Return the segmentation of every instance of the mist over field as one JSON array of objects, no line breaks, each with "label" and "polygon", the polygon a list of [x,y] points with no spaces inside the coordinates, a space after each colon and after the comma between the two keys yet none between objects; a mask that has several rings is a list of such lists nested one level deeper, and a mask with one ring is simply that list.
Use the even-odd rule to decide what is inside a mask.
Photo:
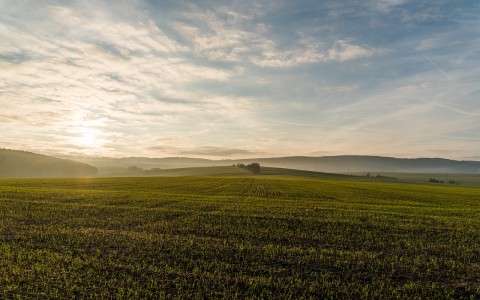
[{"label": "mist over field", "polygon": [[[62,159],[28,152],[0,149],[0,177],[80,177],[103,176],[124,176],[129,175],[134,176],[161,175],[163,170],[186,168],[225,166],[244,164],[258,163],[263,166],[333,173],[383,172],[406,173],[435,173],[458,174],[480,174],[480,161],[459,161],[436,158],[403,159],[399,158],[368,156],[337,156],[315,157],[288,157],[224,160],[212,160],[180,157],[160,158],[146,158],[142,157],[122,158],[78,157],[71,157],[71,159]],[[170,172],[165,174],[175,174]]]},{"label": "mist over field", "polygon": [[428,158],[408,159],[387,157],[369,156],[335,156],[313,157],[303,157],[296,156],[292,157],[252,158],[228,160],[218,160],[198,159],[181,157],[151,158],[134,157],[130,158],[87,158],[83,157],[71,158],[82,162],[90,164],[98,168],[100,172],[112,172],[121,170],[133,166],[147,170],[155,168],[167,169],[195,167],[220,166],[229,166],[233,164],[245,163],[246,164],[256,162],[266,166],[324,172],[339,173],[366,172],[392,172],[415,173],[447,173],[480,174],[480,162],[476,161],[459,161],[437,158]]}]

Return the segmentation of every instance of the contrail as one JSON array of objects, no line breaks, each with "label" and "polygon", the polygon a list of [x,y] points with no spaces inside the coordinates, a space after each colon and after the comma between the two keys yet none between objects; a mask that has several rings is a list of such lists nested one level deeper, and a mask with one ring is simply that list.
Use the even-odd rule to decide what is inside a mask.
[{"label": "contrail", "polygon": [[436,68],[450,81],[458,88],[462,91],[463,95],[467,96],[467,94],[465,90],[452,78],[436,64],[428,57],[423,53],[422,52],[422,56]]},{"label": "contrail", "polygon": [[480,114],[478,113],[470,112],[461,110],[447,105],[431,101],[421,100],[419,100],[426,103],[435,105],[449,110],[460,114],[476,116],[480,116]]}]

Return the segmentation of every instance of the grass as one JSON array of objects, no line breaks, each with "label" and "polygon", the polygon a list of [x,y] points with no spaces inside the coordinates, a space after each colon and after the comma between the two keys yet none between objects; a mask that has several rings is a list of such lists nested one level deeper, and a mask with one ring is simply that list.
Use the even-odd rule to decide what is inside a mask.
[{"label": "grass", "polygon": [[129,299],[162,298],[278,298],[284,299],[319,298],[479,299],[480,292],[480,189],[457,186],[444,186],[368,181],[357,181],[353,178],[311,178],[271,176],[230,176],[63,179],[0,179],[0,298],[112,298]]}]

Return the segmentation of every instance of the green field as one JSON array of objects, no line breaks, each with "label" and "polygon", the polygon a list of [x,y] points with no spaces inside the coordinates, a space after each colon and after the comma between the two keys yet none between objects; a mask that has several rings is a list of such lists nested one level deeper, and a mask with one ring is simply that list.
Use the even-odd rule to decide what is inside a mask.
[{"label": "green field", "polygon": [[64,179],[0,179],[0,298],[107,298],[130,299],[159,298],[258,298],[295,299],[303,298],[424,299],[480,299],[480,189],[458,186],[359,181],[352,177],[283,177],[278,175],[259,175],[120,178]]}]

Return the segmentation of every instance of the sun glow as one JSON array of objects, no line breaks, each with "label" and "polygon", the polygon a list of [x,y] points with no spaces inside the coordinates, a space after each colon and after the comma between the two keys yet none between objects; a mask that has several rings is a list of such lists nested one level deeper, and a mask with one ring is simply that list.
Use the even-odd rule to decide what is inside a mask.
[{"label": "sun glow", "polygon": [[84,154],[91,155],[105,155],[109,153],[109,149],[105,148],[105,146],[109,141],[108,134],[96,128],[85,126],[81,126],[72,130],[72,135],[70,140],[70,144],[79,151]]},{"label": "sun glow", "polygon": [[100,129],[104,127],[103,120],[99,119],[91,119],[86,112],[79,111],[72,116],[71,123],[69,124],[70,142],[75,148],[79,148],[83,152],[102,152],[102,149],[106,142],[108,141],[103,138],[107,135]]},{"label": "sun glow", "polygon": [[94,129],[88,128],[83,128],[82,131],[83,131],[76,141],[76,144],[83,147],[94,148],[99,147],[101,146],[101,142],[99,138],[98,137],[98,131]]}]

